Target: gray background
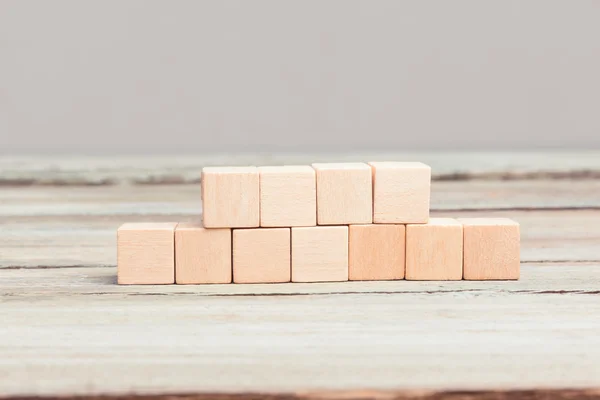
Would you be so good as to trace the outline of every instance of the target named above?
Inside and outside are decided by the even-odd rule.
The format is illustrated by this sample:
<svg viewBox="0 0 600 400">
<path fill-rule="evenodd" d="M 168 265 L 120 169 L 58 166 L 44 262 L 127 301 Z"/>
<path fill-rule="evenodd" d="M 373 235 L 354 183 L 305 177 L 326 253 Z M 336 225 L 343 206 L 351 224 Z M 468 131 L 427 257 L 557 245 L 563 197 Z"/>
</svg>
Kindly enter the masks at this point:
<svg viewBox="0 0 600 400">
<path fill-rule="evenodd" d="M 281 1 L 4 1 L 0 5 L 0 153 L 134 153 L 227 151 L 349 151 L 353 150 L 577 148 L 600 147 L 600 1 Z"/>
</svg>

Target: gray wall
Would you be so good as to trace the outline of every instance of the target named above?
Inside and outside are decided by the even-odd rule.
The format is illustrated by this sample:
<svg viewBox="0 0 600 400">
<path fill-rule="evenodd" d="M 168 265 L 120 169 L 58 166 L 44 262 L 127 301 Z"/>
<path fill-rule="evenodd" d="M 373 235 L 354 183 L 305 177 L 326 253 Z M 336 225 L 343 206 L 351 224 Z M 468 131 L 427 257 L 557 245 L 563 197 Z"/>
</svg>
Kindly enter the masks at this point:
<svg viewBox="0 0 600 400">
<path fill-rule="evenodd" d="M 600 147 L 600 1 L 453 0 L 427 1 L 86 1 L 78 0 L 44 1 L 3 0 L 0 9 L 0 153 L 116 152 L 120 153 L 226 151 L 337 151 L 363 149 L 507 149 L 551 147 Z"/>
</svg>

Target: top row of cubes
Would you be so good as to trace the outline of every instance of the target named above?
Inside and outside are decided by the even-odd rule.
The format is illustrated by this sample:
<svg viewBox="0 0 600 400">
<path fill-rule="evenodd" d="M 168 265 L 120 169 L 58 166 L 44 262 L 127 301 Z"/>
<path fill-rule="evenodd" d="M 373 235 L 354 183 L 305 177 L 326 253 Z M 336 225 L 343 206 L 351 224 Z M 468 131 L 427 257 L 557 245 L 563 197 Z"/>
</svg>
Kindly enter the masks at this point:
<svg viewBox="0 0 600 400">
<path fill-rule="evenodd" d="M 373 162 L 369 163 L 317 163 L 310 166 L 230 167 L 205 167 L 202 172 L 203 223 L 206 228 L 296 227 L 303 226 L 384 223 L 428 223 L 429 217 L 431 168 L 423 163 L 411 162 Z"/>
</svg>

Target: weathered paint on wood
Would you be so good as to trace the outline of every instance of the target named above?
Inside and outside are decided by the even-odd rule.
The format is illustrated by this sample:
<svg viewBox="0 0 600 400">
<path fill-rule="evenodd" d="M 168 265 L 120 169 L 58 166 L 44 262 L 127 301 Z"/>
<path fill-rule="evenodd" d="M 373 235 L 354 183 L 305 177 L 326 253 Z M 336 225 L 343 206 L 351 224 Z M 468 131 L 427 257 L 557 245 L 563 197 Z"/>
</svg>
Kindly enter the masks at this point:
<svg viewBox="0 0 600 400">
<path fill-rule="evenodd" d="M 420 161 L 432 166 L 433 179 L 451 180 L 460 179 L 587 179 L 600 177 L 600 151 L 491 152 L 474 151 L 435 152 L 378 152 L 336 153 L 224 154 L 117 156 L 76 156 L 70 155 L 0 156 L 0 184 L 8 186 L 49 185 L 72 185 L 76 186 L 132 184 L 137 185 L 173 183 L 193 183 L 199 181 L 201 168 L 205 166 L 240 165 L 308 165 L 315 162 Z"/>
<path fill-rule="evenodd" d="M 93 295 L 124 298 L 132 296 L 165 294 L 169 295 L 222 297 L 251 296 L 286 296 L 376 293 L 383 294 L 434 294 L 468 292 L 496 296 L 514 294 L 581 294 L 600 295 L 600 262 L 589 263 L 535 263 L 522 265 L 522 278 L 517 281 L 454 281 L 450 282 L 430 281 L 382 281 L 260 284 L 162 285 L 116 285 L 116 267 L 33 268 L 6 269 L 1 272 L 3 278 L 0 293 L 3 299 L 8 298 L 15 301 L 21 299 L 35 301 L 39 298 L 46 299 L 64 299 L 73 297 Z"/>
<path fill-rule="evenodd" d="M 44 400 L 183 400 L 255 400 L 259 399 L 270 400 L 343 400 L 357 399 L 388 400 L 439 400 L 443 399 L 462 400 L 529 400 L 533 399 L 556 400 L 597 400 L 600 395 L 600 390 L 585 388 L 583 389 L 509 390 L 498 389 L 478 390 L 443 390 L 439 391 L 431 390 L 324 390 L 289 392 L 246 392 L 240 393 L 208 392 L 189 394 L 131 394 L 68 396 L 44 396 Z M 32 396 L 13 398 L 21 400 L 39 400 L 39 397 Z"/>
<path fill-rule="evenodd" d="M 41 218 L 80 216 L 123 216 L 136 215 L 143 216 L 154 215 L 177 216 L 183 214 L 197 215 L 201 214 L 200 184 L 192 185 L 163 185 L 134 187 L 128 186 L 94 187 L 5 187 L 0 189 L 0 221 L 18 218 Z M 449 211 L 453 210 L 526 209 L 576 209 L 581 208 L 600 209 L 600 180 L 561 182 L 549 180 L 540 181 L 510 181 L 506 182 L 494 181 L 436 182 L 432 184 L 431 210 Z"/>
<path fill-rule="evenodd" d="M 92 216 L 73 216 L 36 218 L 30 217 L 12 217 L 0 222 L 0 268 L 13 267 L 99 266 L 116 265 L 116 230 L 123 222 L 141 222 L 145 221 L 168 222 L 189 222 L 198 221 L 198 216 L 191 214 L 174 215 L 170 216 L 149 214 L 144 215 Z M 600 261 L 600 224 L 595 221 L 600 220 L 600 210 L 534 211 L 436 211 L 431 214 L 435 217 L 506 217 L 514 219 L 521 224 L 522 247 L 521 258 L 523 262 L 542 261 Z"/>
<path fill-rule="evenodd" d="M 223 391 L 231 392 L 264 391 L 272 392 L 329 389 L 439 389 L 592 387 L 598 385 L 600 366 L 600 316 L 599 266 L 524 266 L 521 282 L 460 282 L 446 283 L 407 282 L 339 283 L 307 285 L 211 286 L 117 287 L 114 283 L 114 269 L 2 270 L 4 280 L 0 308 L 0 377 L 0 392 L 6 395 L 34 394 L 149 393 Z"/>
<path fill-rule="evenodd" d="M 210 397 L 249 399 L 269 394 L 275 398 L 353 398 L 357 397 L 434 399 L 507 398 L 561 398 L 598 395 L 598 389 L 565 390 L 600 387 L 600 205 L 600 158 L 596 153 L 550 154 L 419 154 L 340 157 L 334 161 L 399 159 L 427 161 L 438 173 L 432 186 L 432 216 L 464 217 L 497 216 L 513 218 L 522 224 L 522 280 L 509 282 L 354 282 L 313 284 L 116 286 L 116 228 L 125 221 L 199 221 L 201 210 L 198 177 L 203 164 L 277 164 L 335 160 L 305 156 L 229 158 L 159 157 L 61 158 L 0 158 L 0 378 L 0 396 L 32 395 L 57 396 L 121 394 L 123 400 L 149 393 L 157 395 L 146 400 L 163 400 L 172 393 L 190 393 L 180 400 L 201 400 Z M 485 392 L 464 392 L 479 387 Z"/>
</svg>

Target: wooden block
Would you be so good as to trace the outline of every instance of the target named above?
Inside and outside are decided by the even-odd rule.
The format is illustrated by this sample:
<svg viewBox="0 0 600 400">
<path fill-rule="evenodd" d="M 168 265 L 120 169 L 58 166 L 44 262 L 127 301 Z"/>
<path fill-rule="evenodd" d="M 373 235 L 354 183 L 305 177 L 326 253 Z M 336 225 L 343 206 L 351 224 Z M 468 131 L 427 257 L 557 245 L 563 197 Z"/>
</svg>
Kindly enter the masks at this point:
<svg viewBox="0 0 600 400">
<path fill-rule="evenodd" d="M 260 219 L 262 227 L 316 226 L 316 178 L 314 169 L 309 166 L 274 166 L 272 167 L 259 167 L 260 181 Z"/>
<path fill-rule="evenodd" d="M 366 163 L 317 163 L 312 166 L 316 170 L 317 188 L 317 224 L 324 225 L 368 224 L 372 222 L 372 177 L 371 169 Z"/>
<path fill-rule="evenodd" d="M 405 225 L 369 224 L 371 225 L 349 225 L 349 280 L 393 280 L 404 279 L 405 271 Z"/>
<path fill-rule="evenodd" d="M 126 223 L 119 228 L 117 232 L 117 280 L 119 284 L 173 284 L 175 280 L 175 265 L 174 232 L 178 223 Z"/>
<path fill-rule="evenodd" d="M 323 282 L 348 281 L 348 226 L 323 226 L 321 227 L 298 227 L 292 228 L 292 282 Z"/>
<path fill-rule="evenodd" d="M 257 167 L 205 167 L 202 171 L 202 175 L 203 223 L 204 227 L 209 228 L 259 227 L 259 175 Z"/>
<path fill-rule="evenodd" d="M 464 280 L 517 280 L 520 276 L 520 228 L 518 223 L 512 220 L 504 218 L 462 218 L 457 220 L 463 224 L 464 236 Z"/>
<path fill-rule="evenodd" d="M 431 180 L 431 169 L 428 165 L 417 162 L 371 162 L 373 177 L 373 208 L 374 212 L 373 223 L 427 223 L 429 219 Z"/>
<path fill-rule="evenodd" d="M 290 256 L 290 228 L 260 228 L 256 229 L 233 229 L 233 283 L 276 283 L 289 282 L 291 274 Z"/>
<path fill-rule="evenodd" d="M 455 219 L 447 218 L 431 218 L 427 224 L 407 224 L 406 229 L 406 280 L 461 280 L 463 276 L 463 231 L 462 224 Z"/>
<path fill-rule="evenodd" d="M 201 224 L 181 223 L 177 227 L 175 233 L 175 247 L 176 251 L 175 274 L 177 284 L 223 284 L 232 282 L 231 248 L 231 229 L 226 228 L 216 229 L 206 229 Z"/>
</svg>

